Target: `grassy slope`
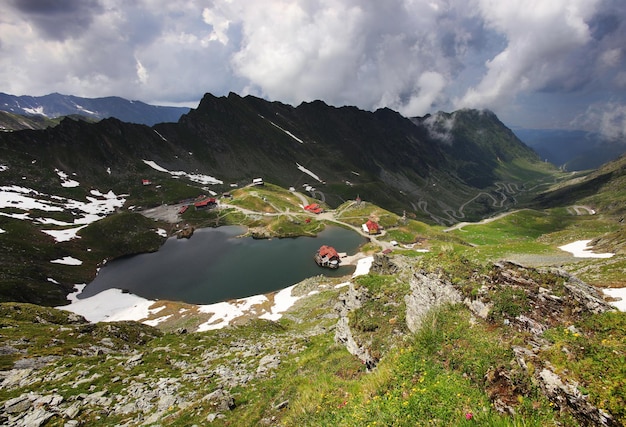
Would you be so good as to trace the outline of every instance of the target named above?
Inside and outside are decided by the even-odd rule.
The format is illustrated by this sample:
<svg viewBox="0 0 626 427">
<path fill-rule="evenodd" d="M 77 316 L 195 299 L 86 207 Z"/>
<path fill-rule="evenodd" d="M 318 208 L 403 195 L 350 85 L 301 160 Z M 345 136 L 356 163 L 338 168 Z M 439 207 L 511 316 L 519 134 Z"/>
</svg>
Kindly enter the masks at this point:
<svg viewBox="0 0 626 427">
<path fill-rule="evenodd" d="M 408 288 L 404 277 L 368 275 L 356 281 L 375 297 L 351 316 L 351 325 L 363 339 L 373 344 L 382 360 L 374 372 L 367 373 L 361 363 L 333 341 L 333 307 L 340 291 L 328 288 L 299 302 L 293 310 L 277 323 L 257 321 L 245 326 L 183 336 L 170 333 L 137 341 L 133 337 L 145 334 L 132 324 L 123 327 L 118 346 L 142 351 L 146 356 L 142 365 L 128 372 L 118 361 L 126 356 L 114 353 L 111 357 L 82 355 L 75 349 L 90 344 L 87 340 L 101 337 L 108 325 L 89 326 L 78 333 L 67 325 L 69 321 L 54 311 L 43 313 L 41 307 L 2 305 L 3 323 L 2 344 L 28 350 L 28 357 L 59 355 L 64 358 L 45 369 L 50 373 L 65 369 L 70 374 L 34 386 L 38 392 L 56 390 L 66 397 L 105 389 L 110 394 L 125 392 L 122 386 L 111 379 L 144 376 L 185 378 L 185 367 L 199 366 L 209 371 L 221 365 L 248 363 L 247 356 L 233 352 L 231 343 L 252 340 L 282 352 L 282 362 L 271 378 L 259 379 L 233 390 L 237 406 L 214 425 L 258 425 L 268 419 L 282 425 L 465 425 L 578 425 L 567 413 L 557 413 L 528 377 L 514 370 L 516 388 L 510 396 L 515 402 L 516 417 L 501 416 L 492 405 L 492 392 L 484 378 L 494 369 L 512 363 L 511 347 L 523 337 L 500 323 L 477 322 L 463 306 L 447 307 L 433 314 L 422 330 L 412 337 L 403 328 L 403 295 Z M 570 209 L 522 210 L 485 225 L 470 225 L 451 233 L 410 219 L 403 224 L 401 218 L 366 202 L 359 209 L 340 208 L 341 218 L 356 225 L 375 215 L 388 230 L 384 238 L 431 249 L 426 256 L 401 247 L 394 252 L 410 256 L 415 267 L 435 271 L 450 277 L 453 283 L 467 283 L 476 271 L 484 271 L 492 260 L 533 256 L 538 264 L 557 263 L 570 270 L 593 271 L 593 283 L 623 283 L 624 254 L 610 260 L 580 261 L 565 254 L 556 247 L 570 241 L 614 234 L 621 228 L 612 215 L 574 215 Z M 623 370 L 625 318 L 623 312 L 574 318 L 547 331 L 544 337 L 556 345 L 541 355 L 559 371 L 569 371 L 592 401 L 626 422 L 623 410 L 626 382 Z M 288 192 L 269 186 L 242 190 L 235 195 L 240 206 L 284 215 L 253 220 L 254 224 L 270 227 L 275 223 L 301 227 L 288 219 L 301 204 Z M 154 224 L 129 213 L 112 217 L 86 228 L 82 245 L 109 233 L 125 245 L 134 245 L 133 232 L 140 239 L 153 235 Z M 191 408 L 172 407 L 166 418 L 168 425 L 201 425 L 214 410 L 208 402 L 196 401 Z M 108 425 L 131 421 L 137 414 L 125 417 L 99 418 L 99 412 L 84 411 L 79 418 L 90 425 Z M 217 385 L 210 375 L 199 381 L 184 380 L 184 389 L 212 391 Z M 79 378 L 80 370 L 104 374 L 95 383 L 75 388 L 68 385 Z M 41 246 L 42 260 L 67 254 L 44 241 Z M 0 400 L 7 400 L 33 388 L 0 389 Z M 3 219 L 0 228 L 7 229 L 24 224 Z M 211 361 L 203 359 L 204 351 L 218 352 L 221 356 Z M 5 355 L 2 366 L 9 367 L 19 354 Z M 210 220 L 212 213 L 190 214 L 198 221 Z M 606 200 L 602 206 L 611 206 L 610 193 L 598 193 Z M 16 310 L 32 314 L 15 318 L 9 314 Z M 477 284 L 469 283 L 464 290 L 471 293 Z M 63 425 L 61 420 L 54 418 L 51 425 Z M 580 333 L 567 332 L 572 324 Z M 126 232 L 111 233 L 124 225 Z M 558 348 L 568 347 L 568 357 Z M 277 404 L 287 401 L 287 406 L 279 409 Z M 610 262 L 615 268 L 602 268 Z"/>
</svg>

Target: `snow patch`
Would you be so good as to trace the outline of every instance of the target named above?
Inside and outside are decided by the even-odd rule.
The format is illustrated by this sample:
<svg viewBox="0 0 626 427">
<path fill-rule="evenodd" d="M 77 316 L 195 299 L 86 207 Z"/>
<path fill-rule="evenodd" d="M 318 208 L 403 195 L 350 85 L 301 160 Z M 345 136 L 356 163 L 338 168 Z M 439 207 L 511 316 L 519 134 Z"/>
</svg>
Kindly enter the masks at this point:
<svg viewBox="0 0 626 427">
<path fill-rule="evenodd" d="M 76 297 L 81 291 L 68 295 L 68 300 L 72 297 L 70 305 L 57 307 L 57 308 L 75 313 L 81 315 L 91 322 L 132 320 L 137 321 L 144 319 L 149 316 L 149 307 L 155 302 L 132 294 L 124 293 L 119 289 L 109 289 L 91 297 L 83 299 L 77 299 Z"/>
<path fill-rule="evenodd" d="M 559 249 L 572 253 L 573 256 L 579 258 L 609 258 L 615 255 L 612 253 L 592 253 L 592 247 L 587 246 L 593 240 L 581 240 L 565 245 L 559 247 Z"/>
<path fill-rule="evenodd" d="M 264 303 L 268 300 L 266 296 L 262 295 L 257 295 L 251 297 L 207 305 L 203 305 L 199 306 L 199 311 L 205 313 L 212 313 L 210 320 L 198 326 L 198 331 L 203 331 L 220 329 L 226 326 L 234 319 L 242 316 L 251 311 L 253 307 Z"/>
<path fill-rule="evenodd" d="M 66 173 L 57 169 L 55 169 L 55 171 L 61 180 L 61 186 L 66 188 L 70 188 L 77 187 L 80 185 L 77 181 L 70 179 Z"/>
<path fill-rule="evenodd" d="M 353 278 L 359 276 L 368 274 L 369 272 L 374 259 L 373 256 L 369 256 L 358 260 L 357 265 L 355 271 L 352 276 Z"/>
<path fill-rule="evenodd" d="M 318 175 L 307 169 L 298 163 L 296 163 L 297 169 L 307 174 L 318 181 L 322 183 L 324 182 L 324 181 L 320 179 Z"/>
<path fill-rule="evenodd" d="M 304 141 L 293 134 L 287 130 L 284 129 L 275 123 L 269 120 L 268 121 L 268 122 L 285 133 L 286 134 L 301 144 L 304 144 Z M 265 118 L 262 116 L 261 116 L 261 117 Z"/>
<path fill-rule="evenodd" d="M 76 238 L 81 238 L 77 234 L 80 229 L 87 227 L 84 225 L 79 227 L 67 229 L 57 230 L 41 230 L 42 232 L 51 236 L 55 239 L 56 242 L 62 242 L 69 241 Z"/>
<path fill-rule="evenodd" d="M 28 108 L 26 107 L 22 110 L 28 114 L 37 115 L 42 115 L 46 117 L 49 117 L 44 113 L 44 109 L 43 106 L 37 106 L 39 107 L 32 108 Z"/>
<path fill-rule="evenodd" d="M 602 292 L 612 298 L 616 299 L 616 301 L 612 301 L 609 303 L 622 312 L 626 312 L 626 288 L 602 288 Z"/>
<path fill-rule="evenodd" d="M 295 285 L 284 289 L 280 291 L 274 295 L 274 304 L 271 308 L 270 311 L 258 317 L 260 318 L 273 321 L 277 321 L 281 318 L 283 313 L 293 306 L 300 298 L 292 295 L 292 290 L 294 289 Z"/>
<path fill-rule="evenodd" d="M 166 238 L 168 235 L 166 230 L 160 228 L 156 230 L 156 232 L 159 236 L 164 237 Z"/>
<path fill-rule="evenodd" d="M 143 160 L 144 163 L 156 170 L 161 172 L 168 173 L 176 178 L 185 177 L 190 180 L 204 185 L 211 184 L 223 184 L 223 181 L 217 179 L 211 176 L 200 174 L 192 174 L 182 171 L 170 171 L 158 165 L 156 162 L 148 160 Z"/>
<path fill-rule="evenodd" d="M 8 166 L 1 164 L 0 165 L 0 172 L 2 172 L 8 170 Z"/>
<path fill-rule="evenodd" d="M 10 213 L 0 212 L 0 215 L 16 219 L 36 221 L 42 224 L 52 224 L 60 226 L 67 226 L 86 225 L 103 218 L 125 204 L 125 195 L 117 196 L 111 191 L 105 194 L 93 189 L 90 193 L 96 197 L 86 196 L 87 202 L 83 202 L 54 195 L 49 195 L 27 188 L 13 185 L 0 187 L 0 209 L 8 208 L 24 211 L 20 213 Z M 30 216 L 33 210 L 48 212 L 59 212 L 70 211 L 76 218 L 71 222 L 65 222 L 50 218 L 34 218 Z M 75 236 L 77 229 L 70 230 L 42 230 L 43 232 L 53 236 Z"/>
<path fill-rule="evenodd" d="M 66 256 L 66 257 L 60 259 L 52 260 L 49 262 L 59 264 L 76 266 L 78 265 L 82 265 L 82 261 L 77 259 L 70 256 Z"/>
</svg>

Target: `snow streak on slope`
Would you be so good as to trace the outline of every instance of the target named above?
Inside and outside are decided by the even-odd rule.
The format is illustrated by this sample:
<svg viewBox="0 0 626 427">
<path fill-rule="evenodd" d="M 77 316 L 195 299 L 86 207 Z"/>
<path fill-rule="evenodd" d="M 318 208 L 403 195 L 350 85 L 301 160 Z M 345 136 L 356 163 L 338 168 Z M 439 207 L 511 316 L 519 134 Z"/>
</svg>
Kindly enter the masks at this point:
<svg viewBox="0 0 626 427">
<path fill-rule="evenodd" d="M 266 120 L 271 124 L 301 144 L 304 144 L 304 141 L 301 139 L 297 137 L 292 133 L 289 131 L 284 129 L 275 123 L 270 120 L 267 119 L 263 116 L 259 114 L 259 118 L 260 117 Z"/>
<path fill-rule="evenodd" d="M 175 178 L 185 177 L 190 180 L 204 185 L 213 184 L 223 184 L 223 181 L 217 179 L 211 176 L 200 174 L 191 174 L 186 172 L 180 171 L 170 171 L 158 165 L 156 162 L 148 160 L 143 160 L 144 163 L 156 170 L 161 172 L 168 173 Z"/>
<path fill-rule="evenodd" d="M 298 163 L 296 163 L 298 169 L 307 174 L 318 181 L 322 183 L 325 182 L 319 178 L 316 174 L 309 170 L 305 168 L 301 165 Z"/>
</svg>

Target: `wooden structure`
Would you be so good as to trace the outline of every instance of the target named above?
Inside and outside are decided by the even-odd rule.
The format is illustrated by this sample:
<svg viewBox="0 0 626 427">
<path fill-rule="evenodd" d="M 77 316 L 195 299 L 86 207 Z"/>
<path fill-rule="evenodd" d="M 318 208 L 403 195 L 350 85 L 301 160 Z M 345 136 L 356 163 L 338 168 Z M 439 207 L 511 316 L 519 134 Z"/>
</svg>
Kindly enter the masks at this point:
<svg viewBox="0 0 626 427">
<path fill-rule="evenodd" d="M 340 257 L 334 247 L 324 245 L 319 248 L 314 257 L 315 262 L 320 266 L 323 267 L 335 269 L 339 267 L 340 261 Z"/>
</svg>

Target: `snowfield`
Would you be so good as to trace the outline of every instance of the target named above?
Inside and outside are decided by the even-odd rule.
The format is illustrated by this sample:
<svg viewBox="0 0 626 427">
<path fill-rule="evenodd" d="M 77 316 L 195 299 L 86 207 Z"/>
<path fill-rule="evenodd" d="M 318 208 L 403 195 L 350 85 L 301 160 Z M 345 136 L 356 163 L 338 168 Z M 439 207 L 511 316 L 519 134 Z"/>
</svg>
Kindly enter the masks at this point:
<svg viewBox="0 0 626 427">
<path fill-rule="evenodd" d="M 65 229 L 40 230 L 55 238 L 57 242 L 66 241 L 76 237 L 77 230 L 89 224 L 105 217 L 123 206 L 126 200 L 126 195 L 117 195 L 111 191 L 105 194 L 97 190 L 90 190 L 91 196 L 87 196 L 85 202 L 53 195 L 44 194 L 29 188 L 13 185 L 11 186 L 0 186 L 0 209 L 7 209 L 18 210 L 23 212 L 0 212 L 0 215 L 21 220 L 29 220 L 44 225 L 53 225 L 63 227 L 73 227 Z M 41 216 L 33 217 L 39 213 L 31 212 L 35 210 L 45 212 L 63 212 L 70 211 L 75 217 L 71 223 Z"/>
<path fill-rule="evenodd" d="M 592 253 L 592 247 L 587 246 L 593 240 L 581 240 L 566 245 L 560 246 L 559 249 L 572 253 L 574 257 L 581 258 L 609 258 L 615 255 L 612 253 Z"/>
</svg>

